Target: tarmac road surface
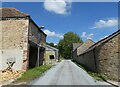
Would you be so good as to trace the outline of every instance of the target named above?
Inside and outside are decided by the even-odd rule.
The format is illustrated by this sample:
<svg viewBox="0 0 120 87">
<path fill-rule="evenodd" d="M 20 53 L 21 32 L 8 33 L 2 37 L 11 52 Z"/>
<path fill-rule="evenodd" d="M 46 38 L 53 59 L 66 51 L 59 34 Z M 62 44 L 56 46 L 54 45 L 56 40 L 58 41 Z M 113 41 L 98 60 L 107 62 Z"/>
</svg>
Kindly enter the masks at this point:
<svg viewBox="0 0 120 87">
<path fill-rule="evenodd" d="M 49 70 L 41 77 L 34 81 L 29 84 L 34 85 L 110 85 L 104 82 L 99 82 L 95 80 L 95 79 L 88 74 L 82 69 L 75 64 L 70 60 L 64 60 L 58 64 L 54 67 Z"/>
</svg>

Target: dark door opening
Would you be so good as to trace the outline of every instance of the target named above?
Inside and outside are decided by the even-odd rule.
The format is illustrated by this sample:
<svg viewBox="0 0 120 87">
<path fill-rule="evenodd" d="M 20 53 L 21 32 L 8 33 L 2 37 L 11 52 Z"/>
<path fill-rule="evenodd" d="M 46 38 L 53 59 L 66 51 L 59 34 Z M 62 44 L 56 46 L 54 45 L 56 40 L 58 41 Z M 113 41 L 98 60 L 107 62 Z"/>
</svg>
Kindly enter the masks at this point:
<svg viewBox="0 0 120 87">
<path fill-rule="evenodd" d="M 36 67 L 37 63 L 38 53 L 38 48 L 34 46 L 30 45 L 29 52 L 29 69 Z"/>
<path fill-rule="evenodd" d="M 50 59 L 54 59 L 54 55 L 50 55 L 50 57 L 49 55 Z"/>
</svg>

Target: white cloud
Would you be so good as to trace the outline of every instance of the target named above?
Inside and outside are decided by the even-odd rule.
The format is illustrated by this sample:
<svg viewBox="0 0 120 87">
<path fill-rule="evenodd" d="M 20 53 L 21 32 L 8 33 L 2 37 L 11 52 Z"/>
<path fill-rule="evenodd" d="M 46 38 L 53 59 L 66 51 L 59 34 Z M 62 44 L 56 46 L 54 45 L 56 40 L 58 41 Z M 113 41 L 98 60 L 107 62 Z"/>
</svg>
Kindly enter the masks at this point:
<svg viewBox="0 0 120 87">
<path fill-rule="evenodd" d="M 44 3 L 44 8 L 48 11 L 53 12 L 57 14 L 66 14 L 70 12 L 71 4 L 71 0 L 45 0 Z"/>
<path fill-rule="evenodd" d="M 105 38 L 109 36 L 107 35 L 102 38 L 100 38 L 100 40 Z"/>
<path fill-rule="evenodd" d="M 62 38 L 63 38 L 63 35 L 61 34 L 56 33 L 48 30 L 44 30 L 44 33 L 48 35 L 47 36 L 55 37 Z"/>
<path fill-rule="evenodd" d="M 103 28 L 114 27 L 118 25 L 118 20 L 115 18 L 110 18 L 112 19 L 100 20 L 97 22 L 95 22 L 94 27 L 91 28 L 93 29 L 100 28 L 98 29 Z"/>
<path fill-rule="evenodd" d="M 91 38 L 95 35 L 91 33 L 90 34 L 86 34 L 86 32 L 83 32 L 81 36 L 82 37 L 88 39 L 93 39 Z"/>
<path fill-rule="evenodd" d="M 57 45 L 55 42 L 54 45 Z"/>
</svg>

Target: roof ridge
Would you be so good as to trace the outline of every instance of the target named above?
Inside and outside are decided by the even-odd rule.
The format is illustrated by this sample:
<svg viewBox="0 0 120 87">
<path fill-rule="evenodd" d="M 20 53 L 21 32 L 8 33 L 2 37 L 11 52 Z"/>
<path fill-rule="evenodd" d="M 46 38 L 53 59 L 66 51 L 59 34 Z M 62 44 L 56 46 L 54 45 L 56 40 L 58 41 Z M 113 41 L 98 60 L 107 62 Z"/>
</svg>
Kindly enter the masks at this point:
<svg viewBox="0 0 120 87">
<path fill-rule="evenodd" d="M 107 37 L 106 38 L 100 40 L 91 46 L 86 50 L 81 55 L 90 51 L 91 50 L 95 48 L 97 44 L 100 45 L 99 43 L 102 42 L 101 44 L 116 36 L 116 35 L 120 34 L 120 29 L 110 35 Z M 103 41 L 103 42 L 102 41 Z"/>
<path fill-rule="evenodd" d="M 0 8 L 0 11 L 2 11 L 2 16 L 0 17 L 4 18 L 15 17 L 29 17 L 30 15 L 20 11 L 21 10 L 19 10 L 15 8 L 10 8 L 12 7 L 8 8 L 4 7 L 6 8 Z"/>
<path fill-rule="evenodd" d="M 98 41 L 90 47 L 90 48 L 102 41 L 104 41 L 106 39 L 111 37 L 112 39 L 112 36 L 118 34 L 116 33 L 120 33 L 120 29 L 115 32 L 104 38 Z"/>
</svg>

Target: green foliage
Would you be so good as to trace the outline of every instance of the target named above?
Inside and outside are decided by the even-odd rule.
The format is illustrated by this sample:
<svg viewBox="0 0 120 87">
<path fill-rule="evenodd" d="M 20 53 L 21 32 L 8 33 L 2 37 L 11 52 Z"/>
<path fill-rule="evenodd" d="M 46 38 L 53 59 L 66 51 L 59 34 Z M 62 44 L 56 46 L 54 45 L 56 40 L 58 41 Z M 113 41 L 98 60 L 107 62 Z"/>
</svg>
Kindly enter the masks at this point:
<svg viewBox="0 0 120 87">
<path fill-rule="evenodd" d="M 71 32 L 69 32 L 64 35 L 64 39 L 61 39 L 58 44 L 58 47 L 60 55 L 65 58 L 68 59 L 72 58 L 72 44 L 75 43 L 82 43 L 83 42 L 81 38 L 80 39 L 79 35 L 76 35 L 78 34 Z"/>
<path fill-rule="evenodd" d="M 55 48 L 59 48 L 58 47 L 56 44 L 55 46 L 53 42 L 49 43 L 46 43 L 49 45 Z"/>
<path fill-rule="evenodd" d="M 52 43 L 47 43 L 51 46 L 54 47 L 54 43 L 50 42 Z"/>
<path fill-rule="evenodd" d="M 36 78 L 41 75 L 43 74 L 41 73 L 45 73 L 44 72 L 52 67 L 52 65 L 42 65 L 42 66 L 31 69 L 27 71 L 19 78 L 18 78 L 16 82 L 30 81 Z"/>
</svg>

